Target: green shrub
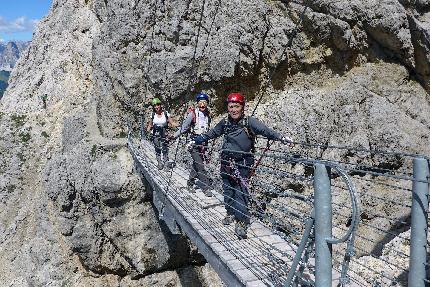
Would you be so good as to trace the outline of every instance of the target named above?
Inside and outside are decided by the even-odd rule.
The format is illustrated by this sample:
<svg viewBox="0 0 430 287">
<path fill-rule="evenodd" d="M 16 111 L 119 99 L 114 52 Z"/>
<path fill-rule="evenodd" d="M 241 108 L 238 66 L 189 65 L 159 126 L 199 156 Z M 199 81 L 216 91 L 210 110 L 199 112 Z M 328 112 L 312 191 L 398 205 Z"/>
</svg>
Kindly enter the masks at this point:
<svg viewBox="0 0 430 287">
<path fill-rule="evenodd" d="M 31 135 L 29 133 L 23 132 L 19 134 L 20 141 L 24 144 L 27 144 L 31 137 Z"/>
<path fill-rule="evenodd" d="M 96 155 L 97 149 L 97 145 L 94 144 L 92 147 L 91 152 L 92 153 L 90 153 L 92 157 L 95 157 Z"/>
<path fill-rule="evenodd" d="M 14 123 L 15 127 L 20 127 L 24 125 L 26 121 L 26 115 L 13 115 L 12 114 L 11 119 Z"/>
<path fill-rule="evenodd" d="M 119 134 L 119 138 L 126 138 L 127 136 L 127 132 L 123 131 L 122 130 Z"/>
</svg>

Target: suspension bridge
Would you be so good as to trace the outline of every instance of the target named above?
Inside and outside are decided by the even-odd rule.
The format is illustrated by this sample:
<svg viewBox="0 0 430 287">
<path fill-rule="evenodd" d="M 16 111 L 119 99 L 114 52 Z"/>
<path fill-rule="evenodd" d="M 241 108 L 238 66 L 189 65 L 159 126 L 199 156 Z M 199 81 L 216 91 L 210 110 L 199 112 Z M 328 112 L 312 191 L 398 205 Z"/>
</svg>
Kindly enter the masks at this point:
<svg viewBox="0 0 430 287">
<path fill-rule="evenodd" d="M 251 212 L 251 222 L 247 239 L 238 240 L 232 225 L 226 226 L 220 223 L 225 214 L 219 168 L 220 162 L 217 152 L 205 155 L 210 157 L 205 167 L 214 178 L 214 189 L 210 198 L 202 192 L 191 192 L 187 187 L 190 161 L 187 157 L 186 142 L 177 142 L 175 157 L 176 168 L 158 171 L 152 144 L 143 138 L 134 136 L 129 128 L 128 145 L 135 162 L 136 169 L 153 191 L 153 201 L 160 217 L 174 234 L 184 233 L 196 246 L 227 286 L 404 286 L 423 287 L 429 285 L 427 245 L 429 177 L 429 157 L 418 155 L 356 148 L 345 146 L 334 146 L 304 143 L 296 143 L 296 148 L 291 151 L 276 145 L 267 150 L 259 145 L 254 155 L 262 159 L 249 183 L 252 202 L 249 208 Z M 187 89 L 182 100 L 182 106 L 186 105 L 186 95 L 190 95 L 193 83 L 199 82 L 198 71 L 210 39 L 213 26 L 223 1 L 215 1 L 213 7 L 203 0 L 201 4 Z M 151 36 L 146 75 L 151 67 L 152 45 L 157 35 L 154 28 L 156 21 L 164 21 L 164 2 L 155 0 L 151 4 Z M 303 9 L 293 30 L 287 35 L 288 39 L 278 60 L 281 64 L 294 39 L 301 29 L 303 17 L 308 7 L 303 3 Z M 276 68 L 270 71 L 266 82 L 256 100 L 253 115 L 274 75 Z M 211 22 L 204 28 L 203 17 L 206 9 Z M 143 113 L 141 121 L 146 122 Z M 200 41 L 204 35 L 206 40 Z"/>
<path fill-rule="evenodd" d="M 191 192 L 187 186 L 189 160 L 185 149 L 178 152 L 175 168 L 158 171 L 152 143 L 134 136 L 129 132 L 128 145 L 138 171 L 153 190 L 153 202 L 160 217 L 174 234 L 185 234 L 196 246 L 227 286 L 424 286 L 428 285 L 427 245 L 429 176 L 429 159 L 421 156 L 355 149 L 356 153 L 379 155 L 381 159 L 379 166 L 368 166 L 363 163 L 353 163 L 321 159 L 321 150 L 336 149 L 345 152 L 351 151 L 349 147 L 337 147 L 303 144 L 300 155 L 280 146 L 270 148 L 266 153 L 263 146 L 257 146 L 256 157 L 265 154 L 250 182 L 252 202 L 250 206 L 251 222 L 247 239 L 239 239 L 234 232 L 234 226 L 221 224 L 225 214 L 222 192 L 221 180 L 217 178 L 220 161 L 217 152 L 211 153 L 206 168 L 215 178 L 211 198 L 200 191 Z M 403 170 L 399 171 L 388 165 L 391 158 L 399 161 L 399 157 L 413 164 L 413 171 Z M 388 227 L 359 219 L 363 214 L 384 219 L 392 224 Z M 387 238 L 404 240 L 407 250 L 389 245 Z M 370 201 L 383 207 L 380 211 L 359 205 L 360 200 Z M 358 255 L 379 262 L 381 269 L 362 260 Z M 400 200 L 386 196 L 387 192 L 395 192 Z M 382 248 L 386 254 L 393 254 L 395 259 L 380 255 Z M 185 142 L 177 142 L 177 147 L 185 146 Z M 384 208 L 400 211 L 392 214 Z M 392 227 L 401 225 L 401 232 Z M 410 228 L 410 233 L 404 231 Z"/>
</svg>

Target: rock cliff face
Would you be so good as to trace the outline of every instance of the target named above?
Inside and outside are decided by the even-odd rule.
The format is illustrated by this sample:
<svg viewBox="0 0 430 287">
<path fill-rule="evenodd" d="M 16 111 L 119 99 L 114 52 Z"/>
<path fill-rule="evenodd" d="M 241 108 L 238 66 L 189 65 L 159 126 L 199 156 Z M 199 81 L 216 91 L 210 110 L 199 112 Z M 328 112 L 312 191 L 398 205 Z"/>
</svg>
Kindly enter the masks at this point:
<svg viewBox="0 0 430 287">
<path fill-rule="evenodd" d="M 15 65 L 21 53 L 29 46 L 30 42 L 24 42 L 18 41 L 16 42 L 0 43 L 0 70 L 7 71 L 11 71 Z"/>
<path fill-rule="evenodd" d="M 168 100 L 172 109 L 182 113 L 179 103 L 192 98 L 191 93 L 203 90 L 213 95 L 214 113 L 223 114 L 225 93 L 235 90 L 243 91 L 250 100 L 263 94 L 263 103 L 257 108 L 257 115 L 265 120 L 278 122 L 278 129 L 302 141 L 395 149 L 428 154 L 429 117 L 430 55 L 430 2 L 395 0 L 371 1 L 269 1 L 209 0 L 205 1 L 109 0 L 54 0 L 48 16 L 39 24 L 33 40 L 12 73 L 9 87 L 1 101 L 0 150 L 3 159 L 0 163 L 0 281 L 17 286 L 43 286 L 50 283 L 56 286 L 131 286 L 154 285 L 197 286 L 214 284 L 213 275 L 187 239 L 171 235 L 159 221 L 151 203 L 149 193 L 133 169 L 124 138 L 126 120 L 137 126 L 146 101 L 156 95 Z M 40 95 L 48 94 L 47 109 L 43 109 Z M 337 154 L 340 159 L 354 157 L 350 154 Z"/>
</svg>

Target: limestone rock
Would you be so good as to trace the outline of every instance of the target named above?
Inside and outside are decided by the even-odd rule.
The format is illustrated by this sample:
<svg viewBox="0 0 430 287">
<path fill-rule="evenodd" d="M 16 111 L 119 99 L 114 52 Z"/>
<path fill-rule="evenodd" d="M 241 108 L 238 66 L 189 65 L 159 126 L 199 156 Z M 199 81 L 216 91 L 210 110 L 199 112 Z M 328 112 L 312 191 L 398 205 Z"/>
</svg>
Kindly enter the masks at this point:
<svg viewBox="0 0 430 287">
<path fill-rule="evenodd" d="M 150 204 L 150 194 L 133 170 L 132 160 L 126 148 L 127 123 L 137 130 L 150 97 L 157 95 L 164 99 L 174 118 L 179 118 L 195 92 L 205 91 L 211 94 L 214 115 L 222 117 L 225 111 L 225 96 L 230 91 L 242 91 L 247 95 L 249 112 L 255 107 L 257 97 L 263 96 L 255 114 L 270 125 L 276 123 L 279 131 L 299 141 L 405 151 L 429 154 L 428 136 L 430 127 L 429 80 L 428 1 L 385 0 L 381 1 L 308 1 L 307 6 L 289 1 L 221 1 L 217 0 L 199 1 L 154 1 L 54 0 L 49 14 L 40 22 L 32 42 L 11 74 L 10 85 L 0 103 L 0 208 L 0 282 L 22 286 L 66 285 L 76 281 L 77 286 L 133 286 L 144 284 L 186 286 L 198 278 L 204 286 L 215 274 L 204 271 L 197 277 L 194 273 L 197 268 L 190 266 L 204 263 L 193 246 L 184 238 L 169 233 Z M 346 151 L 302 150 L 305 155 L 402 171 L 410 164 L 403 159 L 371 156 Z M 387 204 L 378 204 L 369 199 L 373 192 L 384 193 L 385 189 L 371 190 L 363 183 L 357 186 L 362 194 L 363 207 L 368 223 L 397 228 L 381 216 L 389 213 L 403 218 L 406 210 Z M 366 233 L 378 242 L 388 243 L 363 227 L 360 232 Z M 376 206 L 383 211 L 379 217 L 369 212 Z M 366 253 L 376 248 L 359 243 Z M 48 94 L 46 111 L 40 97 Z M 338 197 L 338 203 L 347 203 L 347 197 Z"/>
</svg>

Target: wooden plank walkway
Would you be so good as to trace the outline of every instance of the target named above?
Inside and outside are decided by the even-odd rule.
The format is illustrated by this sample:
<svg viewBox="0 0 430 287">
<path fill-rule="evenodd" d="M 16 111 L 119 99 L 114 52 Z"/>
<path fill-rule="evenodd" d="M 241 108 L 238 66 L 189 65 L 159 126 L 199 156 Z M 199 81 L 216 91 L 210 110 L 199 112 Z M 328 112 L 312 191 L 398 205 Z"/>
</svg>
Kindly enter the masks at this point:
<svg viewBox="0 0 430 287">
<path fill-rule="evenodd" d="M 222 280 L 229 286 L 282 286 L 297 249 L 298 248 L 256 220 L 252 222 L 248 232 L 248 238 L 239 240 L 234 233 L 234 224 L 227 226 L 223 225 L 221 221 L 225 214 L 221 191 L 214 192 L 212 197 L 208 197 L 199 191 L 191 193 L 186 187 L 189 171 L 180 166 L 170 169 L 159 171 L 156 166 L 156 160 L 152 144 L 146 141 L 129 144 L 130 150 L 139 169 L 153 189 L 154 203 L 158 210 L 160 218 L 164 220 L 173 233 L 185 233 L 198 248 L 200 252 L 217 272 Z M 337 286 L 339 278 L 339 272 L 333 272 L 333 286 Z M 312 280 L 313 276 L 306 275 Z"/>
</svg>

